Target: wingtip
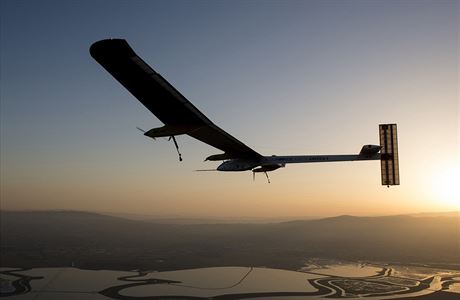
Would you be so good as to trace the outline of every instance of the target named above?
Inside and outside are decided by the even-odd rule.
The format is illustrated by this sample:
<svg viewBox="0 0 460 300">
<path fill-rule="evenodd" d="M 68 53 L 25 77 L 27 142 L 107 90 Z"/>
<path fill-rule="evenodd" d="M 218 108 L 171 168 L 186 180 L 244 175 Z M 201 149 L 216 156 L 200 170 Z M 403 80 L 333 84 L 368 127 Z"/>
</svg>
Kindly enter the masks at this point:
<svg viewBox="0 0 460 300">
<path fill-rule="evenodd" d="M 116 39 L 105 39 L 94 42 L 90 47 L 89 51 L 92 57 L 97 60 L 103 57 L 112 56 L 117 56 L 121 55 L 134 56 L 135 54 L 134 50 L 129 46 L 128 42 L 124 39 L 114 38 Z"/>
</svg>

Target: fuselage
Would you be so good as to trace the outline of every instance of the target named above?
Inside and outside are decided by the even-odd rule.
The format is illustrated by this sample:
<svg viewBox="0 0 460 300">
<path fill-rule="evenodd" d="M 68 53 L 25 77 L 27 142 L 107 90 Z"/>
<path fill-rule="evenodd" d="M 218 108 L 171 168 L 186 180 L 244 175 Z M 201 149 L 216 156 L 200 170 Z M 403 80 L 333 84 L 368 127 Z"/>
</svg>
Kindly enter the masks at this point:
<svg viewBox="0 0 460 300">
<path fill-rule="evenodd" d="M 252 159 L 233 159 L 225 161 L 217 167 L 218 172 L 219 171 L 244 171 L 251 170 L 256 167 L 260 165 L 261 161 L 260 160 Z"/>
</svg>

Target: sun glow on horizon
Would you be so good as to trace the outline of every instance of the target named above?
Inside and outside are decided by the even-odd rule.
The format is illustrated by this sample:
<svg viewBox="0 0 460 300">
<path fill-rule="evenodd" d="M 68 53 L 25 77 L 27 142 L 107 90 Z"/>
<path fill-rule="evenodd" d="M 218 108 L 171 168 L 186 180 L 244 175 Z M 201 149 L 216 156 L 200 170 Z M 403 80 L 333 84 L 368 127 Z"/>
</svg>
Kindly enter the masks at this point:
<svg viewBox="0 0 460 300">
<path fill-rule="evenodd" d="M 457 163 L 450 167 L 445 167 L 434 172 L 433 173 L 433 179 L 432 190 L 437 200 L 448 206 L 458 210 L 460 209 L 460 189 L 459 185 L 460 181 L 460 165 Z"/>
</svg>

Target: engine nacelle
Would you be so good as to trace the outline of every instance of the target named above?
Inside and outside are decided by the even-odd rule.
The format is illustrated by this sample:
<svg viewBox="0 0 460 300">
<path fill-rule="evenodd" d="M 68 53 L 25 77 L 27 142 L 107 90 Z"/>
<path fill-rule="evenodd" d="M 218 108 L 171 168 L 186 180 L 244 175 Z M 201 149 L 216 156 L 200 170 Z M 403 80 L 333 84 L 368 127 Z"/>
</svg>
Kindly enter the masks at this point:
<svg viewBox="0 0 460 300">
<path fill-rule="evenodd" d="M 266 172 L 273 171 L 280 168 L 285 167 L 285 164 L 273 164 L 271 165 L 264 165 L 259 167 L 252 170 L 254 173 L 261 172 Z"/>
<path fill-rule="evenodd" d="M 237 159 L 233 159 L 224 162 L 217 167 L 218 172 L 219 171 L 243 171 L 250 170 L 256 167 L 260 164 L 260 162 L 253 160 Z"/>
<path fill-rule="evenodd" d="M 218 161 L 232 159 L 236 158 L 233 156 L 235 155 L 231 155 L 227 153 L 223 153 L 221 154 L 217 154 L 209 156 L 204 160 L 207 161 Z"/>
<path fill-rule="evenodd" d="M 187 134 L 199 128 L 197 127 L 189 126 L 187 126 L 166 125 L 158 128 L 154 128 L 144 133 L 144 135 L 152 138 L 165 137 L 181 135 L 183 134 Z"/>
</svg>

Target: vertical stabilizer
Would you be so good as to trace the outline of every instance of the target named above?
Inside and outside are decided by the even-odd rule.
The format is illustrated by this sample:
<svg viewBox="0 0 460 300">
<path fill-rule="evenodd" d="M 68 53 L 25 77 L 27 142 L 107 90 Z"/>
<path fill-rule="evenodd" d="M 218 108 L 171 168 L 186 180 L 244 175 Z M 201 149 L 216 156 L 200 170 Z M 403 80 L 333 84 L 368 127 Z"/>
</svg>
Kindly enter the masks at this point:
<svg viewBox="0 0 460 300">
<path fill-rule="evenodd" d="M 380 140 L 381 152 L 381 175 L 382 185 L 390 186 L 391 185 L 400 185 L 399 176 L 399 163 L 398 154 L 397 131 L 397 124 L 380 124 L 379 127 Z"/>
</svg>

